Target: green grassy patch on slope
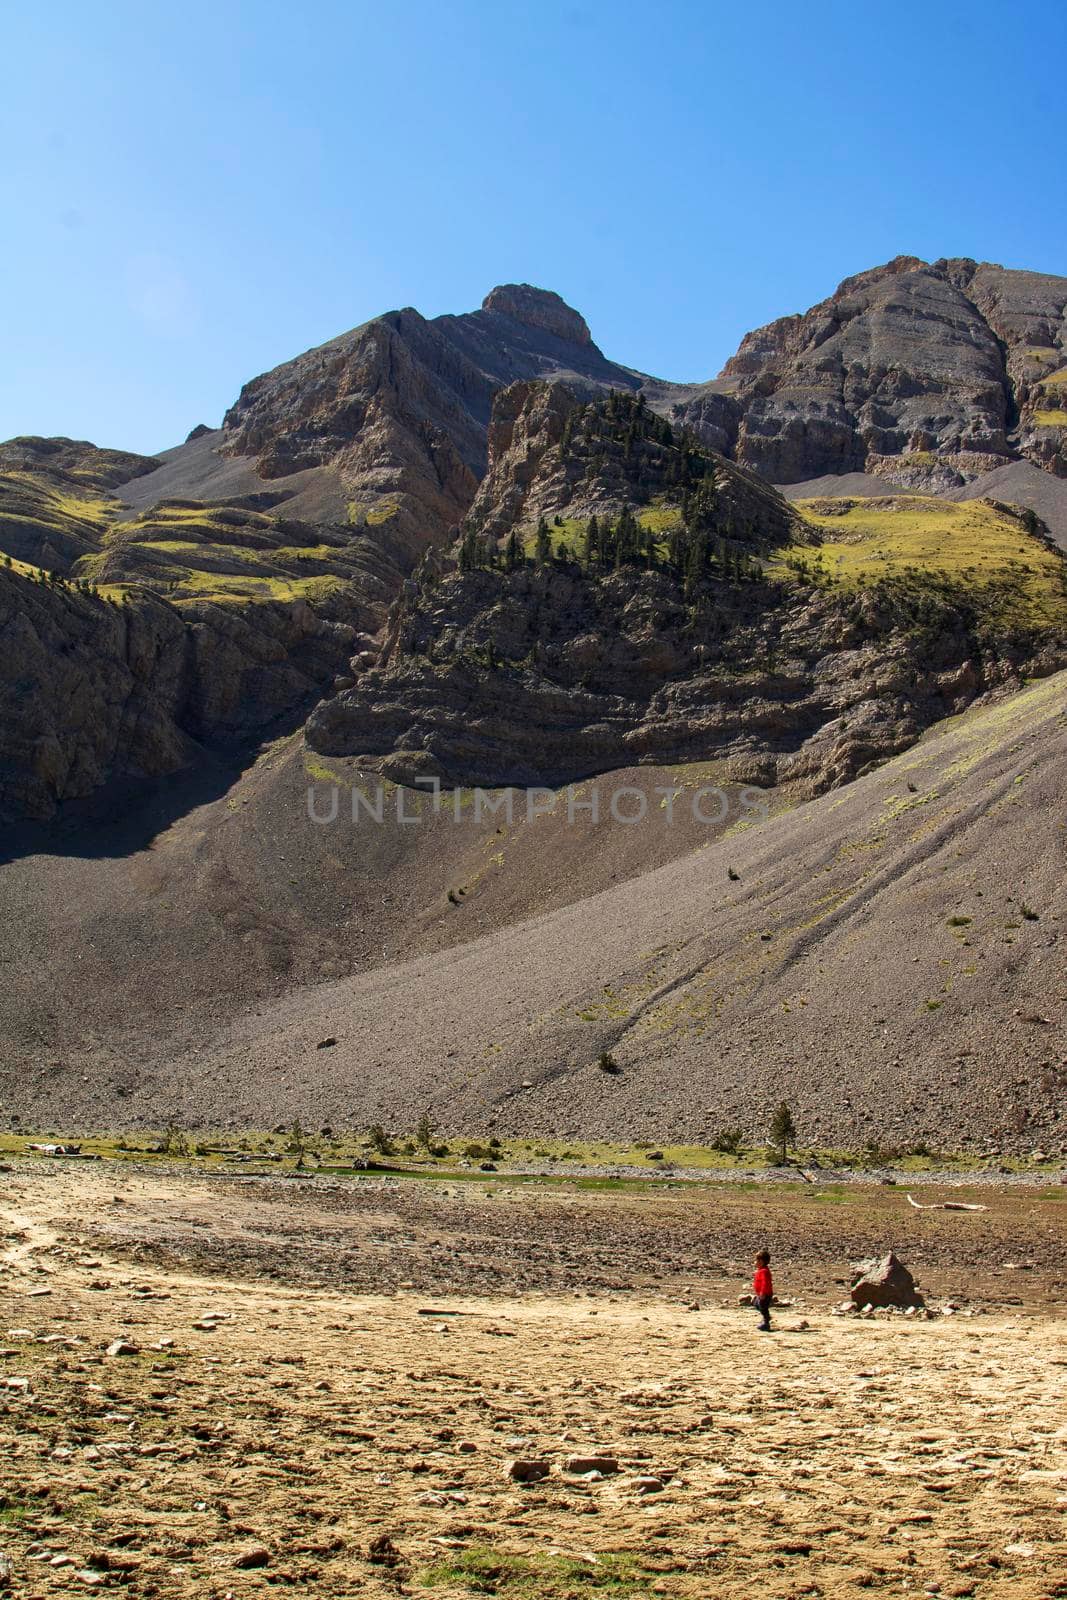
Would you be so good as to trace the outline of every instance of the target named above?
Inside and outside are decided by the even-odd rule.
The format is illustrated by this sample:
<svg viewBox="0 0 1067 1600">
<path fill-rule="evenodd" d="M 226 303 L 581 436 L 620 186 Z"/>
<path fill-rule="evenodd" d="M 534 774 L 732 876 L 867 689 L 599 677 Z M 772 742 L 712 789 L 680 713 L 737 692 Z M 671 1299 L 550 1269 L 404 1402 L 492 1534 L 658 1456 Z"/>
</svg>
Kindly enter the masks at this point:
<svg viewBox="0 0 1067 1600">
<path fill-rule="evenodd" d="M 0 549 L 5 522 L 36 530 L 43 535 L 50 533 L 74 535 L 79 540 L 99 541 L 109 523 L 116 504 L 87 489 L 84 493 L 74 493 L 52 485 L 28 472 L 14 470 L 0 474 Z"/>
<path fill-rule="evenodd" d="M 585 1595 L 624 1596 L 647 1594 L 655 1573 L 638 1555 L 627 1552 L 601 1553 L 584 1558 L 538 1552 L 522 1554 L 485 1545 L 469 1545 L 462 1550 L 449 1553 L 417 1573 L 416 1584 L 425 1589 L 441 1588 L 476 1595 L 500 1595 L 516 1600 L 580 1600 Z"/>
<path fill-rule="evenodd" d="M 557 557 L 565 544 L 573 557 L 584 554 L 586 532 L 589 519 L 562 518 L 549 523 L 550 546 L 553 558 Z M 536 550 L 536 523 L 531 523 L 520 531 L 519 535 L 523 550 L 527 557 L 533 558 Z"/>
<path fill-rule="evenodd" d="M 1067 568 L 1061 556 L 1011 515 L 984 501 L 951 502 L 919 496 L 889 497 L 803 500 L 795 504 L 807 523 L 817 528 L 823 542 L 816 548 L 794 546 L 771 565 L 798 567 L 829 585 L 855 589 L 890 578 L 928 579 L 955 585 L 994 620 L 1012 626 L 1067 627 Z"/>
<path fill-rule="evenodd" d="M 636 519 L 640 526 L 657 534 L 657 553 L 660 558 L 666 558 L 666 536 L 675 529 L 684 525 L 680 506 L 661 503 L 654 504 L 635 510 Z M 548 522 L 552 557 L 558 557 L 562 546 L 566 546 L 573 558 L 584 556 L 586 536 L 589 523 L 589 518 L 562 517 Z M 536 549 L 536 523 L 529 523 L 519 532 L 524 554 L 532 558 Z"/>
</svg>

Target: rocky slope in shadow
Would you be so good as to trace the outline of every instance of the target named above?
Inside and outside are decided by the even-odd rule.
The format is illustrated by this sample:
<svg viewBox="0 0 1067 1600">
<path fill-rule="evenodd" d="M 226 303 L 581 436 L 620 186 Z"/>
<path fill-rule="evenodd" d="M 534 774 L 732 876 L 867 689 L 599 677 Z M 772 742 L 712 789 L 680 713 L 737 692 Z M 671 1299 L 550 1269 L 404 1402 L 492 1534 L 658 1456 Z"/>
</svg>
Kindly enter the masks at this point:
<svg viewBox="0 0 1067 1600">
<path fill-rule="evenodd" d="M 48 818 L 65 801 L 83 799 L 112 779 L 163 777 L 201 759 L 200 743 L 244 741 L 309 705 L 345 671 L 352 654 L 380 628 L 401 575 L 385 554 L 358 532 L 304 524 L 245 507 L 169 501 L 136 519 L 123 519 L 114 491 L 127 473 L 142 470 L 146 460 L 72 441 L 30 439 L 0 449 L 0 818 Z"/>
<path fill-rule="evenodd" d="M 345 663 L 359 637 L 353 625 L 326 617 L 304 602 L 238 608 L 196 604 L 180 610 L 143 589 L 121 605 L 62 582 L 46 583 L 0 566 L 0 649 L 5 669 L 0 675 L 0 819 L 49 819 L 63 802 L 86 798 L 110 780 L 164 777 L 200 760 L 200 743 L 244 741 L 261 733 L 282 717 L 307 706 Z"/>
</svg>

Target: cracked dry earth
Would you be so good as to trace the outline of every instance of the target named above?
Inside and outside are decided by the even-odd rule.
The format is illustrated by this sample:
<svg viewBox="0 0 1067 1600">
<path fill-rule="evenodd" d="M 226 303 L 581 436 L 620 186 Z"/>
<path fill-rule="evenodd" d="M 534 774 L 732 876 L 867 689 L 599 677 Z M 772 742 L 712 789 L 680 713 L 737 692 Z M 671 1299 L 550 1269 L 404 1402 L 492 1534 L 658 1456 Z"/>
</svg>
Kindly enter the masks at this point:
<svg viewBox="0 0 1067 1600">
<path fill-rule="evenodd" d="M 342 1272 L 309 1283 L 295 1271 L 331 1219 L 308 1184 L 273 1209 L 274 1279 L 241 1259 L 241 1236 L 257 1229 L 256 1187 L 161 1173 L 72 1168 L 38 1162 L 3 1175 L 0 1358 L 0 1589 L 25 1597 L 75 1595 L 94 1588 L 126 1595 L 222 1600 L 290 1590 L 316 1597 L 497 1594 L 517 1600 L 585 1600 L 586 1596 L 768 1597 L 927 1594 L 1029 1599 L 1067 1595 L 1067 1335 L 1031 1272 L 1016 1307 L 966 1319 L 857 1321 L 828 1314 L 841 1289 L 809 1290 L 764 1339 L 716 1286 L 697 1311 L 652 1285 L 621 1293 L 572 1282 L 549 1293 L 520 1292 L 504 1273 L 498 1293 L 346 1290 Z M 714 1198 L 559 1193 L 536 1200 L 540 1220 L 574 1211 L 608 1235 L 662 1205 L 708 1209 Z M 380 1237 L 391 1203 L 380 1191 L 351 1203 L 352 1239 Z M 954 1217 L 956 1271 L 979 1227 L 997 1236 L 999 1207 L 1019 1203 L 994 1190 L 988 1218 Z M 466 1194 L 457 1193 L 452 1221 L 438 1189 L 425 1244 L 461 1236 Z M 816 1279 L 807 1237 L 833 1225 L 796 1214 L 792 1254 Z M 533 1202 L 518 1191 L 496 1197 L 504 1231 L 514 1231 Z M 1049 1199 L 1040 1218 L 1044 1249 L 1062 1245 L 1061 1207 Z M 524 1486 L 506 1475 L 515 1458 L 548 1464 L 548 1476 Z M 416 1238 L 420 1184 L 403 1191 L 404 1236 Z M 610 1456 L 604 1471 L 567 1472 L 571 1457 Z M 202 1257 L 198 1243 L 206 1232 L 231 1240 L 230 1250 Z M 766 1196 L 750 1195 L 752 1233 L 760 1229 Z"/>
</svg>

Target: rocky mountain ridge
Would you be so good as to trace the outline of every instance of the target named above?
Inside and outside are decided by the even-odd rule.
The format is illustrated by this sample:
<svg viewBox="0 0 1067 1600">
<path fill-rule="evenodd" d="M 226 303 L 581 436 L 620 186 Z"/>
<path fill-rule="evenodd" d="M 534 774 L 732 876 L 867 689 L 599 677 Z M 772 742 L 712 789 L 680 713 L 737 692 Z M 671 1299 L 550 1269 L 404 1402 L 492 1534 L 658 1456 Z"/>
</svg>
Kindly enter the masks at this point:
<svg viewBox="0 0 1067 1600">
<path fill-rule="evenodd" d="M 845 280 L 828 300 L 748 334 L 724 369 L 719 386 L 741 409 L 736 458 L 775 482 L 791 482 L 830 473 L 869 471 L 895 482 L 936 489 L 952 487 L 1022 457 L 1064 477 L 1067 414 L 1061 415 L 1054 397 L 1063 382 L 1067 350 L 1067 280 L 965 260 L 943 260 L 932 264 L 902 256 L 887 265 Z"/>
<path fill-rule="evenodd" d="M 112 629 L 62 630 L 75 613 L 38 595 L 27 612 L 16 583 L 7 611 L 22 618 L 5 654 L 4 694 L 33 706 L 67 755 L 25 767 L 26 745 L 6 745 L 6 804 L 33 805 L 36 816 L 112 775 L 169 771 L 183 738 L 244 736 L 336 687 L 343 693 L 374 654 L 390 601 L 428 550 L 445 552 L 459 524 L 476 525 L 487 538 L 543 513 L 582 521 L 600 504 L 619 510 L 626 484 L 605 481 L 602 461 L 584 484 L 559 464 L 559 433 L 570 405 L 612 393 L 641 396 L 647 411 L 743 471 L 722 474 L 723 493 L 742 492 L 771 542 L 790 513 L 757 479 L 803 480 L 817 473 L 860 472 L 868 482 L 959 495 L 990 477 L 1008 501 L 1019 473 L 1031 474 L 1020 496 L 1067 535 L 1067 511 L 1052 487 L 1064 473 L 1067 280 L 960 260 L 928 263 L 905 257 L 845 281 L 827 302 L 748 335 L 718 380 L 674 385 L 618 365 L 600 352 L 583 318 L 556 295 L 524 284 L 498 286 L 474 313 L 426 319 L 410 307 L 378 318 L 247 383 L 219 429 L 194 428 L 187 442 L 155 460 L 68 440 L 19 439 L 0 447 L 0 552 L 14 564 L 122 599 L 153 638 L 160 625 L 159 602 L 178 607 L 203 687 L 182 703 L 203 707 L 137 744 L 139 756 L 85 728 L 94 721 L 41 665 L 57 653 L 82 662 L 85 685 L 94 678 L 89 638 L 110 639 Z M 161 665 L 156 704 L 170 704 L 172 667 Z M 342 717 L 327 701 L 315 721 L 319 731 Z M 34 645 L 25 632 L 35 616 L 45 630 Z M 27 650 L 42 677 L 24 671 Z M 82 780 L 55 784 L 61 770 Z"/>
<path fill-rule="evenodd" d="M 1006 567 L 955 577 L 949 569 L 920 572 L 907 548 L 893 561 L 872 558 L 872 573 L 847 582 L 821 560 L 843 523 L 846 555 L 856 555 L 860 532 L 846 521 L 854 502 L 815 502 L 807 518 L 756 479 L 676 431 L 633 396 L 582 403 L 562 385 L 520 383 L 498 396 L 490 429 L 490 461 L 455 574 L 428 561 L 394 606 L 386 650 L 378 663 L 314 710 L 305 733 L 313 750 L 377 761 L 398 782 L 434 777 L 449 785 L 559 784 L 626 765 L 720 759 L 736 781 L 820 793 L 906 748 L 926 728 L 990 692 L 1067 665 L 1067 565 L 1031 516 L 988 504 L 970 511 L 976 563 L 984 540 L 1005 542 Z M 872 501 L 874 518 L 929 519 L 927 501 Z"/>
</svg>

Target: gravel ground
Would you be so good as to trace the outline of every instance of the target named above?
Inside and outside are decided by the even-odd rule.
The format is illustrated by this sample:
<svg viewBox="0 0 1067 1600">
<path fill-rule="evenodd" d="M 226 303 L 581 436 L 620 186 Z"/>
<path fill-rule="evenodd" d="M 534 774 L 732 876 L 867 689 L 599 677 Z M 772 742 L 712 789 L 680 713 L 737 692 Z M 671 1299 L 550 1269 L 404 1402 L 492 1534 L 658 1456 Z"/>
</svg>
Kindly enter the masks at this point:
<svg viewBox="0 0 1067 1600">
<path fill-rule="evenodd" d="M 375 830 L 373 844 L 294 822 L 304 781 L 297 748 L 251 770 L 227 799 L 189 814 L 145 849 L 111 860 L 30 856 L 0 872 L 5 982 L 0 992 L 0 1113 L 52 1127 L 263 1127 L 279 1123 L 411 1129 L 426 1109 L 443 1132 L 703 1143 L 732 1126 L 759 1140 L 778 1101 L 791 1104 L 803 1146 L 846 1149 L 878 1145 L 1067 1154 L 1067 1004 L 1061 936 L 1067 881 L 1067 841 L 1060 818 L 1067 745 L 1063 673 L 947 726 L 889 764 L 837 792 L 707 843 L 629 829 L 462 832 L 454 828 Z M 445 893 L 458 880 L 471 891 L 458 909 Z M 608 1076 L 596 1064 L 606 1049 L 622 1070 Z"/>
<path fill-rule="evenodd" d="M 1016 1270 L 1019 1301 L 925 1321 L 832 1318 L 827 1265 L 904 1218 L 909 1256 L 939 1293 L 961 1281 L 982 1294 L 998 1285 L 993 1260 L 1024 1242 L 1049 1261 L 1063 1259 L 1065 1208 L 1021 1189 L 985 1190 L 989 1214 L 904 1213 L 892 1191 L 854 1190 L 845 1208 L 804 1201 L 781 1189 L 598 1195 L 472 1195 L 469 1187 L 223 1182 L 179 1175 L 26 1164 L 3 1178 L 0 1294 L 7 1333 L 0 1362 L 0 1491 L 10 1583 L 26 1596 L 68 1596 L 94 1587 L 162 1600 L 238 1600 L 291 1587 L 325 1597 L 496 1594 L 511 1600 L 584 1600 L 603 1593 L 684 1600 L 912 1592 L 994 1600 L 1052 1600 L 1067 1593 L 1063 1506 L 1067 1478 L 1061 1372 L 1067 1360 L 1062 1309 L 1047 1297 L 1057 1275 Z M 739 1273 L 721 1251 L 748 1257 L 753 1238 L 773 1238 L 781 1289 L 794 1298 L 765 1339 L 735 1303 Z M 687 1301 L 674 1292 L 680 1269 L 691 1274 Z"/>
</svg>

